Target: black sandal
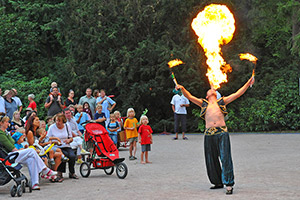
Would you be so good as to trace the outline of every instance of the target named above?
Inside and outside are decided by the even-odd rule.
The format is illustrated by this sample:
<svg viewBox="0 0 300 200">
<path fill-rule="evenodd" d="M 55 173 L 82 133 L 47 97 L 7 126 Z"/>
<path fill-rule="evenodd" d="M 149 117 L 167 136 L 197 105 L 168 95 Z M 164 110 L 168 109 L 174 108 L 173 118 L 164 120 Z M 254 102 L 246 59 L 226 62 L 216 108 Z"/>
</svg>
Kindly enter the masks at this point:
<svg viewBox="0 0 300 200">
<path fill-rule="evenodd" d="M 226 189 L 226 195 L 230 195 L 233 194 L 233 188 L 229 189 Z"/>
<path fill-rule="evenodd" d="M 63 180 L 63 177 L 60 177 L 58 176 L 54 179 L 50 179 L 50 180 L 52 183 L 59 182 L 59 183 L 63 182 L 64 178 Z"/>
<path fill-rule="evenodd" d="M 69 174 L 69 178 L 75 179 L 79 179 L 79 178 L 75 173 L 73 174 Z"/>
</svg>

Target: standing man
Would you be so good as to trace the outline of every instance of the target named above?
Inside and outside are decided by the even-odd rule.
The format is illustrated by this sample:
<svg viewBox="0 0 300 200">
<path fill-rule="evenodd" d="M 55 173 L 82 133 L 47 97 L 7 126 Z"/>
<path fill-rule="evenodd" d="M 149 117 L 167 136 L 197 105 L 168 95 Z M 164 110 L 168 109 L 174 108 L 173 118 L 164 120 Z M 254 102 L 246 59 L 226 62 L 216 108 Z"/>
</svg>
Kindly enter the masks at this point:
<svg viewBox="0 0 300 200">
<path fill-rule="evenodd" d="M 17 97 L 17 93 L 18 94 L 16 89 L 14 88 L 11 89 L 13 97 L 12 95 L 12 97 L 17 104 L 19 110 L 17 110 L 21 113 L 23 106 L 21 101 L 19 97 Z"/>
<path fill-rule="evenodd" d="M 205 123 L 206 129 L 204 133 L 204 143 L 205 157 L 207 172 L 210 182 L 214 185 L 209 189 L 214 189 L 223 188 L 226 184 L 226 194 L 232 194 L 233 192 L 234 179 L 233 166 L 231 155 L 231 151 L 230 142 L 229 136 L 224 118 L 224 114 L 227 114 L 226 107 L 228 104 L 235 100 L 239 97 L 244 94 L 250 85 L 254 84 L 254 77 L 251 77 L 246 84 L 242 87 L 236 92 L 228 96 L 222 97 L 217 101 L 217 92 L 213 89 L 208 90 L 207 93 L 206 99 L 200 99 L 193 96 L 182 86 L 178 84 L 177 88 L 182 90 L 183 94 L 191 101 L 200 107 L 201 107 L 201 111 L 200 116 L 205 119 Z M 219 160 L 219 156 L 222 164 L 222 169 Z"/>
<path fill-rule="evenodd" d="M 58 88 L 57 87 L 53 87 L 52 90 L 52 95 L 51 95 L 47 97 L 45 105 L 44 105 L 47 110 L 48 108 L 48 112 L 47 115 L 49 116 L 53 116 L 57 114 L 58 113 L 62 112 L 62 110 L 64 106 L 62 102 L 63 102 L 62 98 L 59 94 Z"/>
<path fill-rule="evenodd" d="M 189 107 L 189 100 L 182 94 L 181 90 L 178 90 L 174 89 L 173 92 L 175 94 L 173 97 L 171 101 L 172 109 L 174 113 L 174 130 L 176 134 L 176 135 L 173 139 L 173 140 L 177 140 L 178 139 L 179 125 L 181 125 L 182 137 L 183 140 L 187 140 L 189 138 L 185 137 L 186 127 L 186 120 L 187 112 L 186 107 Z"/>
<path fill-rule="evenodd" d="M 111 99 L 110 97 L 106 96 L 106 93 L 104 89 L 101 89 L 100 91 L 100 95 L 97 99 L 96 103 L 98 104 L 98 103 L 102 105 L 102 113 L 104 113 L 106 118 L 106 122 L 105 120 L 106 126 L 109 122 L 110 118 L 110 113 L 114 108 L 116 106 L 116 102 Z M 101 114 L 100 112 L 99 114 Z"/>
<path fill-rule="evenodd" d="M 86 102 L 88 102 L 89 103 L 92 114 L 92 116 L 94 116 L 96 107 L 96 100 L 92 95 L 92 90 L 91 88 L 87 88 L 86 91 L 86 95 L 81 97 L 78 104 L 82 105 Z"/>
<path fill-rule="evenodd" d="M 5 106 L 5 101 L 3 97 L 2 96 L 2 88 L 0 88 L 0 113 L 4 113 L 5 114 L 6 113 Z"/>
</svg>

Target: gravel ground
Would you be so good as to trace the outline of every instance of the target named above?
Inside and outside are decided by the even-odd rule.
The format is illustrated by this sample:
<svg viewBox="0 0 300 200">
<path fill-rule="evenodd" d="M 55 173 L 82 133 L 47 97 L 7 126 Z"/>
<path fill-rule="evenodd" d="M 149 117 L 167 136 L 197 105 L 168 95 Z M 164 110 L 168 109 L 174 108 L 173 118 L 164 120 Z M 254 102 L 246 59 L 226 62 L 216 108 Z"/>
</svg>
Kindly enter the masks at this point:
<svg viewBox="0 0 300 200">
<path fill-rule="evenodd" d="M 197 134 L 186 134 L 190 139 L 186 141 L 179 139 L 177 142 L 172 140 L 173 135 L 155 135 L 152 150 L 149 154 L 149 159 L 154 163 L 144 165 L 140 163 L 140 146 L 138 146 L 137 156 L 139 160 L 131 161 L 128 160 L 129 150 L 124 148 L 120 148 L 120 157 L 124 157 L 129 170 L 128 175 L 124 180 L 118 178 L 114 172 L 112 176 L 106 175 L 101 169 L 93 170 L 88 178 L 81 178 L 79 171 L 79 165 L 76 166 L 76 172 L 80 179 L 78 180 L 71 180 L 66 177 L 63 183 L 51 183 L 45 179 L 40 181 L 41 190 L 23 194 L 22 199 L 86 199 L 123 199 L 210 199 L 216 200 L 220 199 L 265 200 L 279 200 L 300 199 L 300 192 L 299 188 L 300 182 L 300 134 L 231 134 L 232 155 L 234 164 L 235 178 L 234 194 L 230 196 L 225 195 L 225 189 L 213 190 L 209 189 L 210 185 L 206 173 L 203 148 L 203 135 Z M 13 184 L 12 180 L 9 184 L 0 187 L 0 199 L 10 199 L 9 188 Z M 28 174 L 28 170 L 25 166 L 22 171 Z"/>
</svg>

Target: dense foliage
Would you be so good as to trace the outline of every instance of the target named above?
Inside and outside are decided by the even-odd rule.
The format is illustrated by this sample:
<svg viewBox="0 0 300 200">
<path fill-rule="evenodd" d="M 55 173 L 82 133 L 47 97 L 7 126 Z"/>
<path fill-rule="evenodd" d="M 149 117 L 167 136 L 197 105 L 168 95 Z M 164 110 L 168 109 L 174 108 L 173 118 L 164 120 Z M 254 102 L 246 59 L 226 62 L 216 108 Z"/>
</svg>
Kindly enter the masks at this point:
<svg viewBox="0 0 300 200">
<path fill-rule="evenodd" d="M 299 114 L 300 108 L 300 101 L 298 80 L 300 76 L 299 64 L 300 48 L 300 6 L 296 0 L 272 0 L 262 1 L 254 0 L 240 1 L 234 0 L 212 1 L 191 0 L 187 1 L 175 0 L 112 0 L 108 1 L 90 0 L 71 0 L 67 1 L 57 0 L 0 0 L 0 25 L 1 89 L 16 87 L 20 92 L 20 96 L 26 104 L 27 94 L 36 93 L 40 116 L 45 116 L 44 102 L 48 94 L 51 81 L 57 81 L 64 97 L 70 88 L 74 89 L 77 98 L 83 95 L 86 88 L 100 89 L 105 88 L 108 94 L 114 94 L 118 109 L 125 115 L 127 108 L 134 107 L 138 117 L 146 107 L 149 111 L 150 124 L 156 132 L 166 131 L 172 131 L 173 116 L 170 104 L 174 84 L 170 78 L 167 63 L 170 59 L 181 58 L 185 64 L 174 69 L 177 80 L 197 97 L 205 97 L 207 86 L 205 56 L 190 25 L 197 13 L 210 3 L 220 3 L 228 5 L 234 14 L 236 21 L 236 31 L 232 42 L 222 47 L 224 57 L 233 68 L 233 72 L 229 75 L 229 82 L 223 85 L 220 91 L 223 95 L 229 95 L 240 87 L 250 78 L 253 65 L 248 62 L 239 60 L 238 53 L 249 52 L 258 57 L 256 84 L 239 99 L 228 106 L 229 116 L 227 123 L 231 131 L 263 131 L 298 130 L 300 126 Z M 197 116 L 199 109 L 193 104 L 189 110 L 189 131 L 203 130 L 204 124 Z"/>
</svg>

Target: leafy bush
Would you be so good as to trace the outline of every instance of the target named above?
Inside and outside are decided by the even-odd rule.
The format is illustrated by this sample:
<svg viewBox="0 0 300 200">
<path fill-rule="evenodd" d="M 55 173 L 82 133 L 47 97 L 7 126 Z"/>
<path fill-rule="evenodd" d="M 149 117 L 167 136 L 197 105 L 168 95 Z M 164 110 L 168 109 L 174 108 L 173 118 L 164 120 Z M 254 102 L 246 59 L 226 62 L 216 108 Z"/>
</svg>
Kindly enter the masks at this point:
<svg viewBox="0 0 300 200">
<path fill-rule="evenodd" d="M 48 77 L 38 78 L 40 79 L 26 80 L 22 75 L 18 73 L 16 69 L 12 70 L 10 70 L 0 76 L 0 79 L 2 91 L 4 91 L 8 89 L 15 88 L 18 92 L 18 96 L 21 100 L 23 104 L 23 115 L 25 115 L 25 111 L 24 113 L 25 108 L 29 105 L 28 96 L 31 93 L 35 95 L 35 99 L 34 99 L 37 105 L 38 115 L 42 120 L 46 117 L 47 113 L 46 109 L 44 108 L 44 104 L 46 99 L 49 94 L 49 91 L 51 82 L 49 78 Z"/>
</svg>

